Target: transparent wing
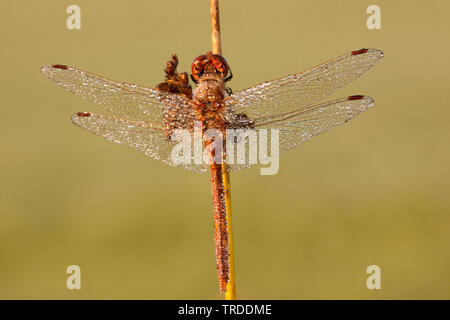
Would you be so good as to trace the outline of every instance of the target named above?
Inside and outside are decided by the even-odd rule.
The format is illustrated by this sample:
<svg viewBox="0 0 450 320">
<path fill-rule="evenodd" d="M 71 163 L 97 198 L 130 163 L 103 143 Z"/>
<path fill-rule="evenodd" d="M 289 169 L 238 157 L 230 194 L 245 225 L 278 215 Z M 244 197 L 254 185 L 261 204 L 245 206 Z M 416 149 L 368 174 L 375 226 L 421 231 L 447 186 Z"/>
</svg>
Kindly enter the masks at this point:
<svg viewBox="0 0 450 320">
<path fill-rule="evenodd" d="M 255 122 L 256 128 L 279 129 L 279 139 L 280 153 L 287 151 L 307 141 L 311 138 L 345 123 L 360 114 L 364 111 L 373 106 L 374 102 L 373 98 L 366 96 L 357 95 L 344 98 L 309 107 L 301 110 L 270 117 L 262 118 Z"/>
<path fill-rule="evenodd" d="M 158 125 L 153 125 L 149 122 L 124 119 L 112 116 L 95 114 L 82 112 L 72 115 L 72 122 L 78 126 L 104 138 L 109 141 L 125 145 L 137 150 L 154 159 L 160 160 L 169 165 L 178 166 L 200 173 L 206 170 L 206 165 L 195 165 L 193 161 L 189 162 L 192 164 L 175 164 L 172 160 L 171 154 L 174 147 L 177 142 L 173 142 L 168 140 L 165 135 L 162 127 Z"/>
<path fill-rule="evenodd" d="M 373 105 L 374 101 L 371 97 L 357 95 L 359 96 L 352 96 L 320 104 L 299 110 L 286 113 L 274 116 L 269 116 L 255 120 L 255 129 L 267 129 L 269 135 L 272 134 L 271 129 L 278 130 L 279 134 L 279 153 L 287 151 L 307 141 L 313 137 L 338 126 L 352 119 Z M 233 170 L 237 170 L 251 166 L 246 157 L 246 163 L 242 164 L 230 165 Z M 262 131 L 256 130 L 260 135 Z M 266 148 L 270 151 L 270 145 Z M 272 139 L 268 136 L 267 141 Z M 248 154 L 248 145 L 246 151 Z"/>
<path fill-rule="evenodd" d="M 260 84 L 237 92 L 227 98 L 224 102 L 225 106 L 235 113 L 244 113 L 250 118 L 255 119 L 275 114 L 281 114 L 315 104 L 320 100 L 328 96 L 338 89 L 344 86 L 364 73 L 380 61 L 383 56 L 383 52 L 377 49 L 360 49 L 336 58 L 311 69 L 297 74 L 287 76 Z"/>
<path fill-rule="evenodd" d="M 176 105 L 178 109 L 190 108 L 190 101 L 181 96 L 162 92 L 157 90 L 123 82 L 118 82 L 68 66 L 62 65 L 47 65 L 41 68 L 42 74 L 56 83 L 68 91 L 73 93 L 102 107 L 111 112 L 124 117 L 155 123 L 163 123 L 162 113 L 173 105 Z"/>
</svg>

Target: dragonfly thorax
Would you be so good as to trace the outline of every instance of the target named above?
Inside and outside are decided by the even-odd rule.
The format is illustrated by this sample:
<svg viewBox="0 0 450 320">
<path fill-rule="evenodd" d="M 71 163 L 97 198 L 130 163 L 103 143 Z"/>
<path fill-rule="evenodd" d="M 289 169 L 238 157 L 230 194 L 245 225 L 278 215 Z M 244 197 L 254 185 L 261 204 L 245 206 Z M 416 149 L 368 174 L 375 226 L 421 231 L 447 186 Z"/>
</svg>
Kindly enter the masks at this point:
<svg viewBox="0 0 450 320">
<path fill-rule="evenodd" d="M 208 107 L 208 105 L 212 104 L 216 105 L 221 103 L 228 95 L 225 88 L 222 78 L 218 75 L 214 74 L 210 74 L 204 76 L 199 79 L 197 87 L 193 91 L 193 98 L 194 102 L 198 105 L 204 105 L 204 107 Z"/>
</svg>

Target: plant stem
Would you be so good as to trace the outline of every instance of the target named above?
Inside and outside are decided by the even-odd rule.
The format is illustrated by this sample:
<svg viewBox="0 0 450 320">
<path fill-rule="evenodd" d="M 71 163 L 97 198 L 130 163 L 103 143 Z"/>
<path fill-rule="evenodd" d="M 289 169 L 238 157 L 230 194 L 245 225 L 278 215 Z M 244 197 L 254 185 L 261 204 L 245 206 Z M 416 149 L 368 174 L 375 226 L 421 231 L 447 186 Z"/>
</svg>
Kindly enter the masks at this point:
<svg viewBox="0 0 450 320">
<path fill-rule="evenodd" d="M 220 26 L 219 9 L 218 0 L 210 0 L 210 10 L 211 18 L 212 40 L 212 45 L 213 53 L 216 54 L 222 54 L 221 40 L 220 31 Z"/>
</svg>

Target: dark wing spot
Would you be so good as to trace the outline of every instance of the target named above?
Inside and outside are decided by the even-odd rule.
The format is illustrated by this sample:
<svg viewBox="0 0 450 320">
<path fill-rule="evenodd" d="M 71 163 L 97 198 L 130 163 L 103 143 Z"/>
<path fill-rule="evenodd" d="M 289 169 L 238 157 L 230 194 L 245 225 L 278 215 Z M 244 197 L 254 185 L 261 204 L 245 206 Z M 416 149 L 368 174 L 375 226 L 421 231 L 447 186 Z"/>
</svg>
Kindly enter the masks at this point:
<svg viewBox="0 0 450 320">
<path fill-rule="evenodd" d="M 348 100 L 360 100 L 364 98 L 364 96 L 362 95 L 352 95 L 354 96 L 350 96 L 349 95 Z"/>
<path fill-rule="evenodd" d="M 67 70 L 68 68 L 68 66 L 59 64 L 55 64 L 51 66 L 54 68 L 60 69 L 64 70 Z"/>
<path fill-rule="evenodd" d="M 352 50 L 352 55 L 357 55 L 365 53 L 367 53 L 369 49 L 366 49 L 364 48 L 359 50 L 353 51 Z"/>
<path fill-rule="evenodd" d="M 78 112 L 76 115 L 79 117 L 87 117 L 91 116 L 91 113 L 87 112 Z"/>
</svg>

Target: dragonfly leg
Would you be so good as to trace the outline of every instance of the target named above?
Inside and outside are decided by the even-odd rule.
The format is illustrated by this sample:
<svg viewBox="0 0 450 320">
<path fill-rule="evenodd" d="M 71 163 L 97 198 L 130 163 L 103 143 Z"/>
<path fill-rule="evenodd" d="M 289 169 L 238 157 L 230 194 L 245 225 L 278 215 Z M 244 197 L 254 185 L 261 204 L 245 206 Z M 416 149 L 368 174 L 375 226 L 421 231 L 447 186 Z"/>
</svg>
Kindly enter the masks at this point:
<svg viewBox="0 0 450 320">
<path fill-rule="evenodd" d="M 156 86 L 156 89 L 165 92 L 184 95 L 186 98 L 191 99 L 192 97 L 192 89 L 189 82 L 188 74 L 185 72 L 180 74 L 177 72 L 178 58 L 174 53 L 170 60 L 166 63 L 165 74 L 165 80 Z"/>
</svg>

